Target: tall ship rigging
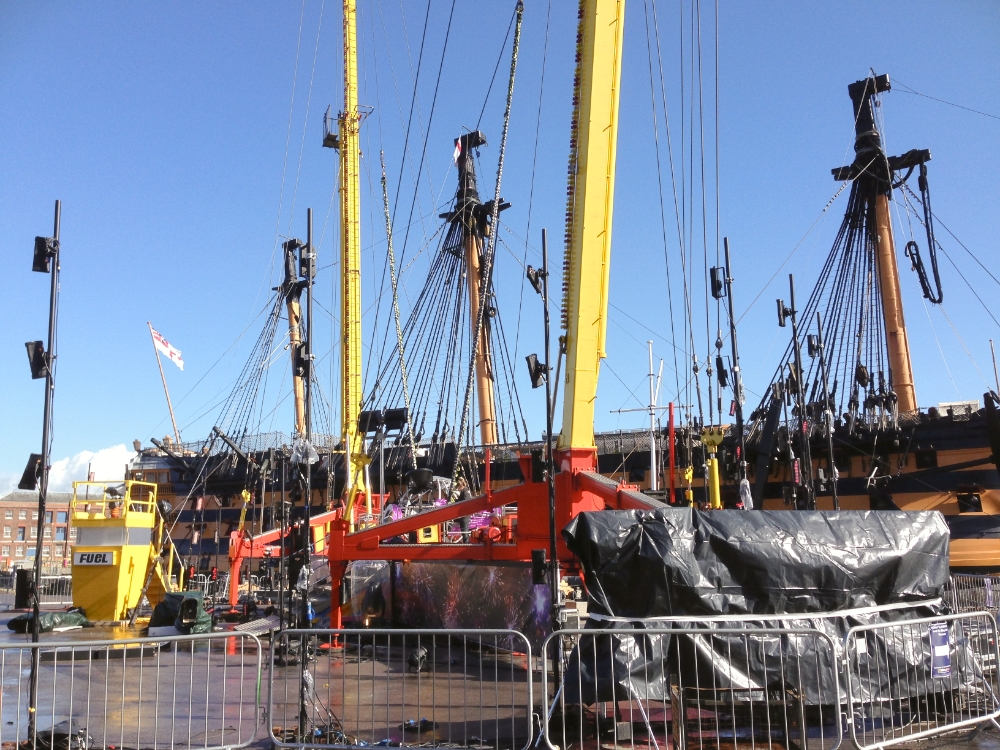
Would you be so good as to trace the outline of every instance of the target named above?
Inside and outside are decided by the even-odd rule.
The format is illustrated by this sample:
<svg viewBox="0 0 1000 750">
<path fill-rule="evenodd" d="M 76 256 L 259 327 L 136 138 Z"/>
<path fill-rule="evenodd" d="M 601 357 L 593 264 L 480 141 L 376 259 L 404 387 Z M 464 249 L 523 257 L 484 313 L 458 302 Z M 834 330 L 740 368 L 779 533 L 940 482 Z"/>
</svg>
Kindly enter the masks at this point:
<svg viewBox="0 0 1000 750">
<path fill-rule="evenodd" d="M 239 574 L 299 555 L 294 567 L 314 566 L 335 623 L 355 606 L 349 588 L 354 563 L 515 565 L 525 587 L 539 562 L 574 573 L 574 559 L 552 534 L 582 510 L 670 505 L 775 510 L 942 510 L 951 525 L 954 568 L 996 569 L 1000 482 L 994 463 L 1000 440 L 996 393 L 986 393 L 984 408 L 962 404 L 920 411 L 901 299 L 899 261 L 892 221 L 893 196 L 912 206 L 926 238 L 908 240 L 905 250 L 930 302 L 941 301 L 925 149 L 886 156 L 874 102 L 891 87 L 887 76 L 872 76 L 849 86 L 856 131 L 854 163 L 834 169 L 834 178 L 850 186 L 847 210 L 835 244 L 801 310 L 791 295 L 778 301 L 780 323 L 794 335 L 760 403 L 744 418 L 734 329 L 730 368 L 724 367 L 719 333 L 716 394 L 732 388 L 736 425 L 695 419 L 630 435 L 594 433 L 594 404 L 601 359 L 605 356 L 616 145 L 617 107 L 624 22 L 617 4 L 598 0 L 580 5 L 569 174 L 559 363 L 541 363 L 563 389 L 562 426 L 552 453 L 543 441 L 529 441 L 491 269 L 502 202 L 498 177 L 494 198 L 483 201 L 476 171 L 476 152 L 487 147 L 484 132 L 472 130 L 455 138 L 458 185 L 420 294 L 390 344 L 367 361 L 372 382 L 362 389 L 359 132 L 364 110 L 358 106 L 353 2 L 344 3 L 344 108 L 323 141 L 339 151 L 341 432 L 327 436 L 312 430 L 309 421 L 314 355 L 299 298 L 316 271 L 312 237 L 285 245 L 286 275 L 252 361 L 234 393 L 250 393 L 270 353 L 281 315 L 286 315 L 294 378 L 294 435 L 253 435 L 249 409 L 234 395 L 209 442 L 182 448 L 163 443 L 143 453 L 130 470 L 134 479 L 163 478 L 173 489 L 188 544 L 184 554 L 200 568 L 232 566 L 230 599 L 247 595 Z M 729 268 L 713 269 L 711 288 L 718 298 L 733 294 Z M 392 247 L 392 218 L 385 200 L 387 239 Z M 516 34 L 510 86 L 516 69 Z"/>
</svg>

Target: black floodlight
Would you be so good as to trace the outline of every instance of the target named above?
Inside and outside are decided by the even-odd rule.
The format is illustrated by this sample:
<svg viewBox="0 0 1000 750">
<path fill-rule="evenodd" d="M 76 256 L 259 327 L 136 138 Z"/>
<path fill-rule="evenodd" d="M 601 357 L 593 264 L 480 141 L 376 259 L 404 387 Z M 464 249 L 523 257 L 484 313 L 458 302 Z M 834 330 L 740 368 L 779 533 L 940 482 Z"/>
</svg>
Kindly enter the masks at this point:
<svg viewBox="0 0 1000 750">
<path fill-rule="evenodd" d="M 729 384 L 729 371 L 725 368 L 722 356 L 716 356 L 716 367 L 718 380 L 720 388 L 726 388 Z"/>
<path fill-rule="evenodd" d="M 365 410 L 360 413 L 358 421 L 358 431 L 364 434 L 376 431 L 385 424 L 385 412 L 382 410 Z"/>
<path fill-rule="evenodd" d="M 710 269 L 711 292 L 714 299 L 719 299 L 725 297 L 725 268 L 721 267 L 714 267 Z"/>
<path fill-rule="evenodd" d="M 529 265 L 526 270 L 526 274 L 529 281 L 537 293 L 541 295 L 543 292 L 542 283 L 541 281 L 545 274 L 544 269 L 536 269 Z"/>
<path fill-rule="evenodd" d="M 34 272 L 49 273 L 51 269 L 50 259 L 55 256 L 58 246 L 58 241 L 52 238 L 42 237 L 35 236 L 32 271 Z"/>
<path fill-rule="evenodd" d="M 820 349 L 818 336 L 814 334 L 807 335 L 807 345 L 808 355 L 812 358 L 819 356 Z"/>
<path fill-rule="evenodd" d="M 299 245 L 299 276 L 304 279 L 315 278 L 316 272 L 316 267 L 315 254 L 309 244 Z"/>
<path fill-rule="evenodd" d="M 533 389 L 539 388 L 545 384 L 545 380 L 547 367 L 538 361 L 537 355 L 531 354 L 526 356 L 526 359 Z"/>
<path fill-rule="evenodd" d="M 786 319 L 791 316 L 793 311 L 786 307 L 781 299 L 776 300 L 778 319 L 778 323 L 780 327 L 786 327 Z"/>
<path fill-rule="evenodd" d="M 395 431 L 404 429 L 408 420 L 408 410 L 405 408 L 394 408 L 385 410 L 384 415 L 384 424 L 387 431 Z"/>
<path fill-rule="evenodd" d="M 304 342 L 300 342 L 295 349 L 294 358 L 294 375 L 297 377 L 306 378 L 310 378 L 311 364 L 312 356 L 307 353 L 307 344 Z"/>
<path fill-rule="evenodd" d="M 546 583 L 546 573 L 547 565 L 545 549 L 533 549 L 531 552 L 531 559 L 532 581 L 534 585 L 541 585 Z"/>
<path fill-rule="evenodd" d="M 18 489 L 31 491 L 37 489 L 37 481 L 41 470 L 42 454 L 31 453 L 21 478 L 18 484 Z"/>
<path fill-rule="evenodd" d="M 48 358 L 44 350 L 44 346 L 42 341 L 25 342 L 32 379 L 44 379 L 48 374 Z"/>
</svg>

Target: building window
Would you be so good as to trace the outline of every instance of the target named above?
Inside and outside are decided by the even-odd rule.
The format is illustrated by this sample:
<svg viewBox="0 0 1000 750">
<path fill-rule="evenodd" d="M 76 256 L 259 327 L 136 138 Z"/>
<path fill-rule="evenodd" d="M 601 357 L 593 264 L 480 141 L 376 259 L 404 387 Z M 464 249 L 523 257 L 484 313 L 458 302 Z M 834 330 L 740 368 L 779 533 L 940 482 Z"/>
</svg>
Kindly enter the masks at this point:
<svg viewBox="0 0 1000 750">
<path fill-rule="evenodd" d="M 30 558 L 34 558 L 36 555 L 36 548 L 32 547 L 28 547 L 27 550 L 27 557 Z"/>
<path fill-rule="evenodd" d="M 16 537 L 17 541 L 24 541 L 26 537 L 26 528 L 23 526 L 19 526 L 17 529 L 17 535 Z"/>
<path fill-rule="evenodd" d="M 66 524 L 68 521 L 68 511 L 60 511 L 56 513 L 56 522 L 59 524 Z"/>
<path fill-rule="evenodd" d="M 15 547 L 15 556 L 18 557 L 23 557 L 24 553 L 24 549 L 23 546 L 19 545 Z"/>
<path fill-rule="evenodd" d="M 14 519 L 13 518 L 13 511 L 12 509 L 8 509 L 6 510 L 5 511 L 5 519 L 10 520 Z"/>
<path fill-rule="evenodd" d="M 4 529 L 4 538 L 11 538 L 12 534 L 12 530 L 10 526 L 5 526 Z"/>
<path fill-rule="evenodd" d="M 48 545 L 44 546 L 43 547 L 42 553 L 43 557 L 49 557 L 50 555 L 50 549 Z"/>
<path fill-rule="evenodd" d="M 37 527 L 33 526 L 31 527 L 30 528 L 30 537 L 33 539 L 37 538 Z"/>
<path fill-rule="evenodd" d="M 45 538 L 51 538 L 52 534 L 52 530 L 51 527 L 46 526 L 43 533 Z"/>
<path fill-rule="evenodd" d="M 63 552 L 64 545 L 60 544 L 55 544 L 54 547 L 54 551 L 56 555 L 56 556 L 60 556 L 64 553 Z"/>
<path fill-rule="evenodd" d="M 55 536 L 56 541 L 66 541 L 66 526 L 59 526 L 61 527 L 56 527 Z"/>
<path fill-rule="evenodd" d="M 4 557 L 9 557 L 10 555 L 10 549 L 11 549 L 9 545 L 4 545 L 0 551 L 0 553 Z"/>
<path fill-rule="evenodd" d="M 27 513 L 25 509 L 21 509 L 19 510 L 19 514 L 18 516 L 19 520 L 26 520 L 27 516 Z"/>
<path fill-rule="evenodd" d="M 75 539 L 77 535 L 77 531 L 76 527 L 70 527 L 70 529 L 69 533 L 70 539 Z"/>
<path fill-rule="evenodd" d="M 47 510 L 45 519 L 46 523 L 47 523 L 51 524 L 53 520 L 53 513 L 52 511 L 48 511 Z"/>
<path fill-rule="evenodd" d="M 32 520 L 38 520 L 39 516 L 38 514 L 38 510 L 33 510 L 32 513 Z"/>
</svg>

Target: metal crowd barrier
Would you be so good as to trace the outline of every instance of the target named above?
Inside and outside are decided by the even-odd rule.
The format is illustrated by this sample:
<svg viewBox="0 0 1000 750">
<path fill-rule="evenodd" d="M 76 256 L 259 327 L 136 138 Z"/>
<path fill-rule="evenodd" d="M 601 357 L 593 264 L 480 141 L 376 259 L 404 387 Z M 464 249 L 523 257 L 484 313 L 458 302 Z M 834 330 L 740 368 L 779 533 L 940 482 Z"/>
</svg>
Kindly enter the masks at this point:
<svg viewBox="0 0 1000 750">
<path fill-rule="evenodd" d="M 204 574 L 199 574 L 193 579 L 186 583 L 188 590 L 202 591 L 206 604 L 228 600 L 228 583 L 229 577 L 228 573 L 220 573 L 217 579 L 213 580 L 208 576 Z"/>
<path fill-rule="evenodd" d="M 273 641 L 268 715 L 272 742 L 277 746 L 325 748 L 371 745 L 444 745 L 466 747 L 488 747 L 494 750 L 524 750 L 531 744 L 533 699 L 530 643 L 521 633 L 505 630 L 290 630 L 276 635 Z"/>
<path fill-rule="evenodd" d="M 548 686 L 554 670 L 563 669 L 555 695 L 547 701 L 543 723 L 544 738 L 550 750 L 570 750 L 596 747 L 677 749 L 730 747 L 751 748 L 797 747 L 803 750 L 835 750 L 842 740 L 837 651 L 833 639 L 818 630 L 763 627 L 729 628 L 688 627 L 680 623 L 650 623 L 651 629 L 563 630 L 548 637 L 543 646 L 543 685 Z"/>
<path fill-rule="evenodd" d="M 996 618 L 987 611 L 853 627 L 844 639 L 847 722 L 852 740 L 862 750 L 887 747 L 969 727 L 982 726 L 990 722 L 999 727 L 1000 705 L 997 665 L 999 661 Z"/>
<path fill-rule="evenodd" d="M 68 605 L 72 604 L 73 599 L 72 590 L 72 575 L 42 575 L 38 589 L 40 604 L 63 604 Z"/>
<path fill-rule="evenodd" d="M 991 612 L 996 617 L 1000 611 L 1000 576 L 960 574 L 954 574 L 950 579 L 951 599 L 955 612 L 962 613 L 985 611 Z"/>
<path fill-rule="evenodd" d="M 261 643 L 256 637 L 243 633 L 215 633 L 198 635 L 116 640 L 4 644 L 0 650 L 0 747 L 18 747 L 27 750 L 94 750 L 132 748 L 151 750 L 181 748 L 206 750 L 243 747 L 253 740 L 258 725 L 262 660 Z M 34 723 L 31 710 L 31 674 L 34 661 L 36 674 Z"/>
<path fill-rule="evenodd" d="M 39 600 L 41 605 L 52 605 L 67 606 L 72 604 L 72 575 L 49 575 L 43 574 L 39 587 Z M 13 571 L 0 572 L 0 610 L 9 610 L 14 608 L 16 590 L 16 577 Z"/>
</svg>

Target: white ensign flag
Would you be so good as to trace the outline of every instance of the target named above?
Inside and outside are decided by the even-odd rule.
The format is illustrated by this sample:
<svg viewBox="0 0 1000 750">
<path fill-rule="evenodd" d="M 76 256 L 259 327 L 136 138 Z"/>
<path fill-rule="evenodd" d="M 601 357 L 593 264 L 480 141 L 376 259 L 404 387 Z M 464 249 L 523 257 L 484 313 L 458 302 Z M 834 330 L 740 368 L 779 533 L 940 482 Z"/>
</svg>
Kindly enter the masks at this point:
<svg viewBox="0 0 1000 750">
<path fill-rule="evenodd" d="M 168 341 L 158 332 L 151 328 L 154 345 L 158 351 L 162 353 L 179 367 L 183 372 L 184 365 L 180 350 L 170 345 Z"/>
</svg>

